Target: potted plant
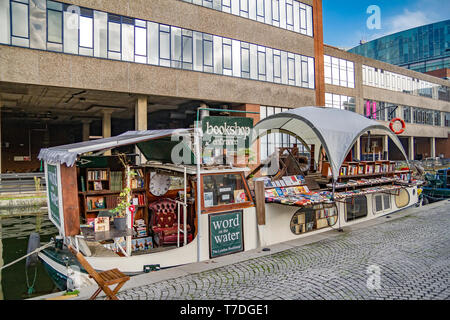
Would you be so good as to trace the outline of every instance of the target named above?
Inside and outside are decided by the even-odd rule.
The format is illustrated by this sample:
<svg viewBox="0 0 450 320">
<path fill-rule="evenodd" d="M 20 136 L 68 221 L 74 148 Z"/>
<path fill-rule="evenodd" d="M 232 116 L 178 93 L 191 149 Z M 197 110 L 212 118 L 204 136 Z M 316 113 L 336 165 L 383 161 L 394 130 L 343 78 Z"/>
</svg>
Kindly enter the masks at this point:
<svg viewBox="0 0 450 320">
<path fill-rule="evenodd" d="M 126 228 L 126 216 L 127 210 L 131 205 L 129 199 L 130 193 L 131 191 L 129 187 L 125 187 L 120 194 L 119 198 L 119 202 L 116 208 L 112 209 L 111 212 L 115 214 L 114 219 L 114 225 L 116 229 L 121 230 L 125 230 Z"/>
<path fill-rule="evenodd" d="M 124 156 L 119 156 L 119 158 L 126 169 L 127 175 L 127 186 L 120 192 L 119 199 L 119 203 L 115 208 L 110 211 L 115 214 L 114 219 L 114 224 L 115 228 L 122 231 L 127 228 L 127 211 L 129 210 L 134 212 L 134 205 L 131 204 L 131 190 L 129 180 L 137 174 L 133 170 L 129 170 L 129 166 L 126 163 Z"/>
</svg>

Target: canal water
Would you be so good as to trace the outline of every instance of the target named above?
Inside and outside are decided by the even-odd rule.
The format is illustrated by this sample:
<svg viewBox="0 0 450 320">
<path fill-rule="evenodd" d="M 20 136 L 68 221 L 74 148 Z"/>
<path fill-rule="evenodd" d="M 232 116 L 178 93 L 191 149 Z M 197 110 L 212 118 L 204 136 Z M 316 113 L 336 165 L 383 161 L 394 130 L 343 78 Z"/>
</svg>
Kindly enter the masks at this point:
<svg viewBox="0 0 450 320">
<path fill-rule="evenodd" d="M 52 237 L 58 234 L 56 227 L 50 221 L 46 210 L 41 210 L 37 208 L 30 208 L 11 211 L 0 210 L 0 267 L 5 265 L 27 254 L 28 239 L 31 232 L 39 232 L 42 245 L 48 243 Z M 36 267 L 31 267 L 26 270 L 25 259 L 0 271 L 0 300 L 19 300 L 31 298 L 59 291 L 54 284 L 40 261 Z M 29 288 L 34 289 L 30 295 Z"/>
</svg>

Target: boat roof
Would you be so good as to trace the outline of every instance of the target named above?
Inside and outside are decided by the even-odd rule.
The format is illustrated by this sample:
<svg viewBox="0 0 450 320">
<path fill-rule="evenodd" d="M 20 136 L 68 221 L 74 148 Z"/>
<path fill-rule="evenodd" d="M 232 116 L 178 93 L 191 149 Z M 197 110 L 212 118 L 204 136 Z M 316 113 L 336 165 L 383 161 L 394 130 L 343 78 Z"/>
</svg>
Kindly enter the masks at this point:
<svg viewBox="0 0 450 320">
<path fill-rule="evenodd" d="M 37 159 L 52 163 L 64 163 L 69 167 L 74 165 L 79 155 L 85 154 L 91 152 L 104 151 L 123 146 L 134 144 L 141 145 L 146 142 L 174 136 L 190 136 L 194 133 L 194 129 L 166 129 L 162 130 L 153 130 L 129 131 L 117 136 L 88 141 L 41 149 Z"/>
<path fill-rule="evenodd" d="M 182 173 L 184 172 L 184 167 L 186 167 L 186 173 L 192 175 L 197 173 L 196 169 L 197 169 L 195 165 L 180 165 L 169 163 L 150 163 L 152 162 L 142 165 L 142 166 L 159 169 L 168 170 L 174 171 Z M 229 173 L 242 172 L 246 172 L 251 170 L 246 167 L 241 167 L 219 166 L 206 166 L 202 165 L 201 168 L 200 173 L 203 174 Z"/>
<path fill-rule="evenodd" d="M 326 152 L 332 168 L 332 174 L 335 181 L 339 174 L 339 170 L 346 157 L 355 143 L 357 139 L 365 133 L 374 130 L 381 131 L 390 137 L 402 153 L 408 163 L 406 153 L 398 137 L 388 128 L 374 120 L 369 119 L 355 112 L 333 108 L 311 106 L 309 107 L 302 107 L 275 114 L 265 118 L 256 124 L 255 129 L 256 134 L 254 140 L 271 131 L 276 130 L 284 130 L 299 136 L 304 144 L 309 145 L 316 145 L 316 150 L 323 146 Z M 320 152 L 316 152 L 317 158 Z"/>
</svg>

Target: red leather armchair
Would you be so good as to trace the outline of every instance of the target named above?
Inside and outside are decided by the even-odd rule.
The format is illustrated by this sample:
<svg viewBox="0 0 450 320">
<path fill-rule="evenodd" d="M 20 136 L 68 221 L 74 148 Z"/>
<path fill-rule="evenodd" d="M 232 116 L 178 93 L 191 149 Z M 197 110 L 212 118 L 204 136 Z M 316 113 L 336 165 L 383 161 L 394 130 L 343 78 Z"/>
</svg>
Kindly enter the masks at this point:
<svg viewBox="0 0 450 320">
<path fill-rule="evenodd" d="M 151 213 L 151 222 L 155 243 L 159 246 L 177 244 L 177 203 L 170 199 L 162 199 L 148 205 Z M 186 225 L 187 233 L 187 241 L 188 243 L 192 241 L 192 235 L 190 226 Z M 183 231 L 183 216 L 181 212 L 180 221 L 181 225 L 180 227 Z M 184 238 L 183 233 L 180 232 L 180 242 L 182 245 Z"/>
</svg>

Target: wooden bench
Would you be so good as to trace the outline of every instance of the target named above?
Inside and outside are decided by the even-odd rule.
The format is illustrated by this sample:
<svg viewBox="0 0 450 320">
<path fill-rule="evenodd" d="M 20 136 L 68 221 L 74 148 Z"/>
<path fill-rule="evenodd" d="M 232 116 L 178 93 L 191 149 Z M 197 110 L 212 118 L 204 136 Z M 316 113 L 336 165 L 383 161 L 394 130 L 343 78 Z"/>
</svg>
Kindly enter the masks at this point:
<svg viewBox="0 0 450 320">
<path fill-rule="evenodd" d="M 94 300 L 102 290 L 104 291 L 107 296 L 107 300 L 119 300 L 116 295 L 121 288 L 130 278 L 130 277 L 124 274 L 116 268 L 98 273 L 88 262 L 80 252 L 76 251 L 73 247 L 69 245 L 68 248 L 77 259 L 86 271 L 88 272 L 89 276 L 95 280 L 99 287 L 90 298 L 90 300 Z M 113 291 L 108 287 L 115 284 L 117 284 Z"/>
</svg>

